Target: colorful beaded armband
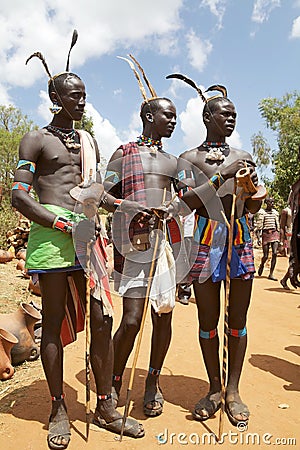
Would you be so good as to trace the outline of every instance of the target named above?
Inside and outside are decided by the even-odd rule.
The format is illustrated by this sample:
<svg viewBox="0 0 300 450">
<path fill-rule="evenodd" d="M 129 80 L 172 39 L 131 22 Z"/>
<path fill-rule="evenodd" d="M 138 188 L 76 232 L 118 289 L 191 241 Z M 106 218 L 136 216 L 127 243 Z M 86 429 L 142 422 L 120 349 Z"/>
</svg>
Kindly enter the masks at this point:
<svg viewBox="0 0 300 450">
<path fill-rule="evenodd" d="M 209 179 L 208 183 L 216 189 L 216 190 L 219 189 L 221 185 L 225 183 L 225 179 L 222 177 L 220 173 L 216 173 Z"/>
<path fill-rule="evenodd" d="M 25 191 L 29 193 L 32 187 L 30 184 L 22 182 L 14 182 L 12 185 L 12 190 L 20 190 Z"/>
<path fill-rule="evenodd" d="M 65 233 L 72 233 L 73 223 L 73 222 L 65 218 L 57 215 L 53 223 L 52 228 L 56 229 Z"/>
<path fill-rule="evenodd" d="M 19 160 L 16 169 L 21 169 L 28 170 L 33 173 L 35 173 L 36 167 L 36 163 L 33 162 L 28 160 Z"/>
</svg>

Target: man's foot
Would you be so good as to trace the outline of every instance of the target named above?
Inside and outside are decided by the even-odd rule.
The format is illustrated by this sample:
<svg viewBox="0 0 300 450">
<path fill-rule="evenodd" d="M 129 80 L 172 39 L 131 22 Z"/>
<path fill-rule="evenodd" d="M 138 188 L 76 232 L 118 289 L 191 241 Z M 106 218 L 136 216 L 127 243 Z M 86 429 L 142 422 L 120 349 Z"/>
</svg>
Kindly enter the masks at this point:
<svg viewBox="0 0 300 450">
<path fill-rule="evenodd" d="M 290 290 L 289 286 L 288 286 L 286 281 L 283 279 L 279 281 L 281 282 L 280 283 L 285 290 Z"/>
<path fill-rule="evenodd" d="M 69 443 L 71 434 L 69 421 L 65 404 L 63 399 L 61 400 L 56 400 L 52 402 L 52 411 L 49 420 L 48 435 L 47 439 L 48 445 L 50 449 L 66 449 Z"/>
<path fill-rule="evenodd" d="M 119 412 L 115 410 L 111 399 L 105 401 L 101 401 L 101 404 L 98 403 L 94 415 L 93 423 L 101 428 L 105 429 L 112 432 L 116 434 L 121 434 L 122 426 L 123 422 L 123 418 Z M 135 419 L 128 417 L 126 420 L 123 435 L 128 436 L 134 438 L 142 438 L 145 434 L 142 424 L 138 423 Z"/>
<path fill-rule="evenodd" d="M 261 276 L 263 272 L 264 266 L 260 265 L 258 269 L 258 276 Z"/>
<path fill-rule="evenodd" d="M 194 419 L 200 421 L 204 421 L 208 419 L 214 415 L 219 409 L 221 405 L 221 393 L 219 392 L 209 392 L 205 397 L 199 400 L 195 406 L 194 410 L 192 413 Z"/>
<path fill-rule="evenodd" d="M 242 401 L 238 393 L 237 392 L 232 394 L 227 394 L 226 397 L 225 407 L 227 415 L 231 423 L 236 426 L 239 422 L 246 422 L 246 424 L 249 420 L 250 413 L 247 406 Z"/>
<path fill-rule="evenodd" d="M 145 392 L 144 396 L 143 405 L 143 411 L 146 416 L 150 417 L 154 417 L 159 415 L 162 413 L 163 409 L 164 398 L 163 397 L 162 392 L 159 386 L 157 377 L 148 376 L 146 380 Z"/>
<path fill-rule="evenodd" d="M 268 279 L 274 281 L 278 281 L 278 279 L 274 277 L 274 276 L 270 274 L 268 277 Z"/>
</svg>

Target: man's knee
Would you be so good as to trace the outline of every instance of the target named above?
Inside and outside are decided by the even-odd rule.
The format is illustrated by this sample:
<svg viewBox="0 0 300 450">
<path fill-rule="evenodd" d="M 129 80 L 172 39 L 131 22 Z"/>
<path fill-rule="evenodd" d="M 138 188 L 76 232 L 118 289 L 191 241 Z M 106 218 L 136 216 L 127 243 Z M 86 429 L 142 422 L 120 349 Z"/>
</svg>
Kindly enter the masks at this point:
<svg viewBox="0 0 300 450">
<path fill-rule="evenodd" d="M 122 323 L 122 327 L 123 327 L 126 333 L 135 334 L 137 334 L 140 328 L 141 321 L 141 317 L 139 315 L 133 314 L 127 314 L 127 315 L 123 317 Z"/>
</svg>

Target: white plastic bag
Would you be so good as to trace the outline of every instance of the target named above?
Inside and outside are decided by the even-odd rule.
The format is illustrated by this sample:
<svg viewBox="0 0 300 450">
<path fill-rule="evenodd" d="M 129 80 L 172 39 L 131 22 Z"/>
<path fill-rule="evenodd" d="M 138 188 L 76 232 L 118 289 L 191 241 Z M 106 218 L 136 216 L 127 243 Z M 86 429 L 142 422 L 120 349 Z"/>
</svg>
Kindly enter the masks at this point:
<svg viewBox="0 0 300 450">
<path fill-rule="evenodd" d="M 175 262 L 172 249 L 169 243 L 168 243 L 165 238 L 161 242 L 159 256 L 156 261 L 156 269 L 151 284 L 149 299 L 156 313 L 159 315 L 170 312 L 175 306 L 176 284 L 176 273 Z"/>
</svg>

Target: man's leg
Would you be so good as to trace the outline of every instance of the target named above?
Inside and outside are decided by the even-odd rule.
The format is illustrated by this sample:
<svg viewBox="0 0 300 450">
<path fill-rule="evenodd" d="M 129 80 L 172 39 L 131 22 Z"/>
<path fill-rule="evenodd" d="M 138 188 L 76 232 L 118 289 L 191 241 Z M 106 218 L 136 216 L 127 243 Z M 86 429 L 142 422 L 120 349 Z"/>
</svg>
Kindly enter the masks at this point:
<svg viewBox="0 0 300 450">
<path fill-rule="evenodd" d="M 288 287 L 287 281 L 288 281 L 290 277 L 289 268 L 288 268 L 284 276 L 280 281 L 280 282 L 282 286 L 285 290 L 290 290 L 289 285 Z"/>
<path fill-rule="evenodd" d="M 151 313 L 153 329 L 152 334 L 151 347 L 150 362 L 148 374 L 145 387 L 144 406 L 144 413 L 148 416 L 156 416 L 162 414 L 163 404 L 163 397 L 159 387 L 159 377 L 164 360 L 170 345 L 172 332 L 171 326 L 172 316 L 172 312 L 167 313 L 160 316 L 151 307 Z"/>
<path fill-rule="evenodd" d="M 270 269 L 270 273 L 268 278 L 274 281 L 277 281 L 273 274 L 275 268 L 277 257 L 277 255 L 279 243 L 278 241 L 275 241 L 271 243 L 272 255 Z"/>
<path fill-rule="evenodd" d="M 113 344 L 111 335 L 112 325 L 112 318 L 103 314 L 103 310 L 102 303 L 91 297 L 91 345 L 90 350 L 91 360 L 91 364 L 95 380 L 97 393 L 97 403 L 94 416 L 94 423 L 101 427 L 118 434 L 121 432 L 122 424 L 122 416 L 115 408 L 111 394 L 112 390 L 113 349 Z M 144 436 L 144 428 L 135 419 L 127 418 L 124 430 L 124 435 L 137 438 Z"/>
<path fill-rule="evenodd" d="M 220 407 L 221 386 L 219 356 L 219 340 L 217 331 L 217 327 L 220 311 L 220 282 L 213 283 L 211 278 L 203 283 L 194 282 L 193 284 L 198 313 L 199 329 L 199 340 L 205 365 L 209 380 L 209 393 L 195 405 L 195 409 L 193 413 L 194 418 L 198 420 L 205 420 L 212 416 Z"/>
<path fill-rule="evenodd" d="M 247 313 L 250 301 L 252 286 L 252 280 L 232 279 L 230 287 L 229 312 L 228 349 L 228 380 L 226 390 L 226 405 L 229 412 L 229 416 L 234 422 L 241 421 L 247 421 L 249 417 L 249 413 L 248 409 L 239 396 L 239 383 L 247 345 L 247 338 L 246 321 Z"/>
<path fill-rule="evenodd" d="M 125 297 L 123 297 L 123 312 L 120 325 L 113 338 L 114 355 L 113 376 L 113 386 L 118 398 L 121 387 L 122 381 L 122 376 L 128 359 L 133 347 L 136 336 L 139 331 L 143 312 L 145 299 L 140 297 L 141 293 L 141 289 L 137 288 L 138 289 L 130 289 Z"/>
<path fill-rule="evenodd" d="M 41 350 L 41 358 L 50 393 L 52 397 L 52 409 L 49 424 L 48 444 L 50 448 L 66 448 L 70 439 L 70 431 L 68 418 L 64 401 L 63 384 L 63 351 L 60 338 L 61 325 L 65 315 L 65 310 L 67 286 L 67 273 L 53 273 L 51 274 L 39 274 L 39 280 L 42 297 L 42 327 Z"/>
<path fill-rule="evenodd" d="M 269 243 L 263 245 L 263 254 L 260 265 L 258 269 L 258 275 L 261 276 L 263 272 L 264 266 L 268 258 L 269 252 Z"/>
</svg>

